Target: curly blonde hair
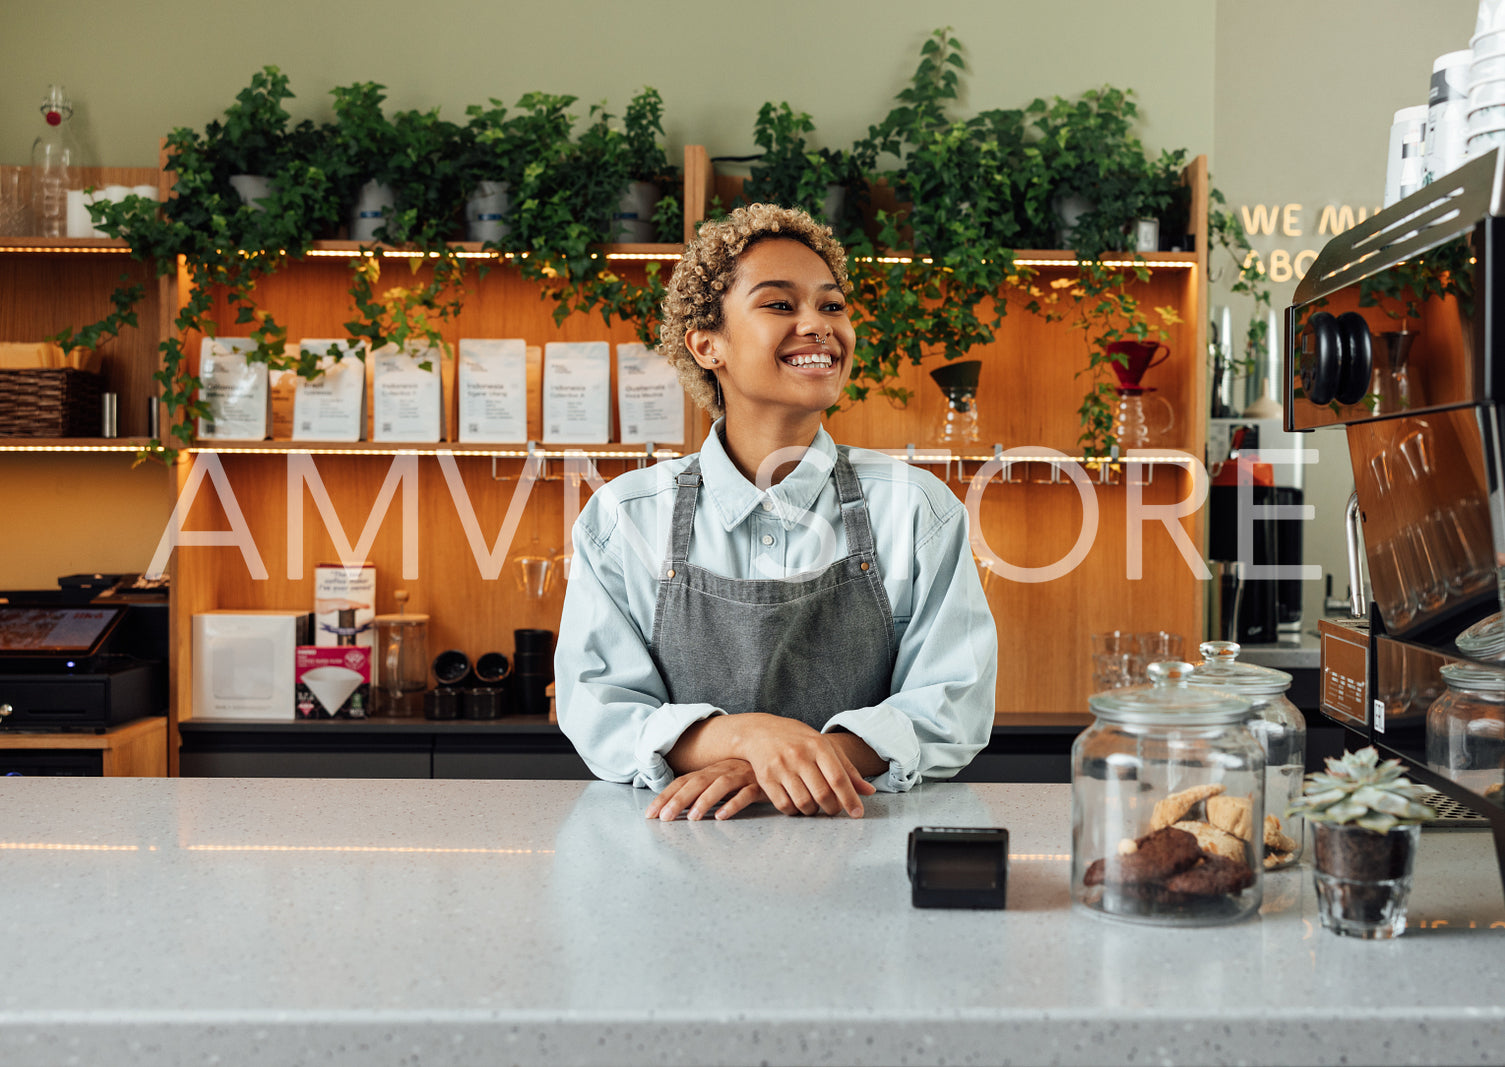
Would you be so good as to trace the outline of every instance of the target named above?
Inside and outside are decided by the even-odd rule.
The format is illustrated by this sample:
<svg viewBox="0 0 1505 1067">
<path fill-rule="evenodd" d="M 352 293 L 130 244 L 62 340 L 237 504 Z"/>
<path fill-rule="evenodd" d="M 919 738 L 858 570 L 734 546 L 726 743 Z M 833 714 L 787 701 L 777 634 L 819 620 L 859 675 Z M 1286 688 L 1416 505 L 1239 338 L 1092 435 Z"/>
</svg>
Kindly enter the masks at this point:
<svg viewBox="0 0 1505 1067">
<path fill-rule="evenodd" d="M 762 240 L 781 238 L 796 240 L 822 257 L 845 296 L 851 293 L 845 251 L 828 226 L 820 224 L 802 210 L 760 203 L 739 207 L 720 220 L 705 223 L 686 248 L 669 281 L 667 296 L 662 305 L 659 350 L 675 369 L 689 398 L 716 418 L 724 415 L 724 406 L 718 402 L 715 374 L 696 363 L 684 340 L 691 329 L 718 330 L 723 326 L 722 298 L 735 282 L 739 259 L 746 250 Z"/>
</svg>

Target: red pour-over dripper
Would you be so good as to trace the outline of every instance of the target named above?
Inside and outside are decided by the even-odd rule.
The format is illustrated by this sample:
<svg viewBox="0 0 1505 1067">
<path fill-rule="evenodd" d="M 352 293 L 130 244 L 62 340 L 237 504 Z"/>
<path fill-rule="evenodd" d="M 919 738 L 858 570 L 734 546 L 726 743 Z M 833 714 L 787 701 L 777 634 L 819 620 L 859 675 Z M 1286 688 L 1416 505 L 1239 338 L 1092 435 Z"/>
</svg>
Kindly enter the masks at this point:
<svg viewBox="0 0 1505 1067">
<path fill-rule="evenodd" d="M 1145 388 L 1141 383 L 1143 375 L 1152 367 L 1164 361 L 1170 354 L 1167 345 L 1157 342 L 1122 340 L 1106 344 L 1106 351 L 1111 355 L 1124 357 L 1122 362 L 1115 358 L 1109 363 L 1118 379 L 1120 391 L 1140 392 Z M 1163 349 L 1163 354 L 1156 355 Z"/>
</svg>

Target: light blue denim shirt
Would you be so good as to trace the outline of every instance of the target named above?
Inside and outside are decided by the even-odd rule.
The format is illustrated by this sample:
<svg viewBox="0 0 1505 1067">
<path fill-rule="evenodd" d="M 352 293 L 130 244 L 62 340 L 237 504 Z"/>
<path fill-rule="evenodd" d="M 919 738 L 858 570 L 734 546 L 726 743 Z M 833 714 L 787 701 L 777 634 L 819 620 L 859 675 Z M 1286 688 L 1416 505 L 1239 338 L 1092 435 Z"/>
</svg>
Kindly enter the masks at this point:
<svg viewBox="0 0 1505 1067">
<path fill-rule="evenodd" d="M 881 791 L 905 791 L 924 778 L 950 778 L 987 744 L 993 723 L 997 643 L 995 627 L 969 546 L 966 510 L 941 479 L 877 452 L 852 448 L 849 454 L 867 502 L 885 588 L 893 610 L 896 651 L 891 696 L 880 705 L 840 711 L 823 728 L 849 730 L 890 763 L 888 771 L 871 780 Z M 574 552 L 555 657 L 558 723 L 595 775 L 660 791 L 675 777 L 665 757 L 688 726 L 723 711 L 711 704 L 672 704 L 648 649 L 672 516 L 676 475 L 690 463 L 688 457 L 619 476 L 594 493 L 573 527 Z M 764 492 L 736 469 L 721 443 L 718 421 L 700 451 L 702 479 L 688 562 L 737 579 L 782 578 L 825 568 L 848 553 L 832 470 L 837 446 L 822 429 L 795 470 Z M 716 671 L 717 649 L 705 649 L 705 670 Z"/>
</svg>

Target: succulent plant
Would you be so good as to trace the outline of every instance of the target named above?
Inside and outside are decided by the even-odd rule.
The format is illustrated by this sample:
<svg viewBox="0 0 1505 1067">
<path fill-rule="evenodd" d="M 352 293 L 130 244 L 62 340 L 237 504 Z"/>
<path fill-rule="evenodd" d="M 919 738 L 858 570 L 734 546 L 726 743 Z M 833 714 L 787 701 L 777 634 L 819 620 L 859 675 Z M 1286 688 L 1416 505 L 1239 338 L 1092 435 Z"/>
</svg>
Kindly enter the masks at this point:
<svg viewBox="0 0 1505 1067">
<path fill-rule="evenodd" d="M 1307 774 L 1304 793 L 1288 807 L 1287 816 L 1298 815 L 1317 823 L 1352 824 L 1384 834 L 1397 826 L 1418 824 L 1436 818 L 1436 811 L 1421 801 L 1426 789 L 1403 776 L 1400 759 L 1380 761 L 1375 747 L 1369 747 L 1326 760 L 1326 771 Z"/>
</svg>

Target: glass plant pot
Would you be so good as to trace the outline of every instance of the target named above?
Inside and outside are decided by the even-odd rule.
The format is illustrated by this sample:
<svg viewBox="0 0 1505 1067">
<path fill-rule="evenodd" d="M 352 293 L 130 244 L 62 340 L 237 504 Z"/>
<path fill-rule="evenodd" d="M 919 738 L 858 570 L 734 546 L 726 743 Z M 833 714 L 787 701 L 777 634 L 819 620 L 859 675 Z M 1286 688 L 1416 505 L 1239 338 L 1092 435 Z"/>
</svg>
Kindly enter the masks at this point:
<svg viewBox="0 0 1505 1067">
<path fill-rule="evenodd" d="M 1314 879 L 1322 925 L 1338 934 L 1368 939 L 1386 939 L 1400 936 L 1406 928 L 1407 905 L 1420 826 L 1399 826 L 1383 834 L 1351 824 L 1314 823 Z"/>
</svg>

